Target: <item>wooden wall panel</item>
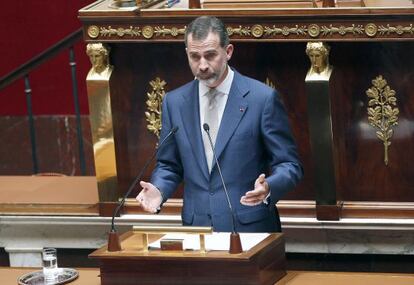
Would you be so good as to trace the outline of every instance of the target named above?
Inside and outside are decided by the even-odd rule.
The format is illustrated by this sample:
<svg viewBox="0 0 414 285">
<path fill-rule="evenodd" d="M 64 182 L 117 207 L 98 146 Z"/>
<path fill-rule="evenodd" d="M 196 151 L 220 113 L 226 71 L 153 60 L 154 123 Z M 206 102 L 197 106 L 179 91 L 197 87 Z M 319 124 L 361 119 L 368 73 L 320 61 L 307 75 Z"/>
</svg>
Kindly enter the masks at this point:
<svg viewBox="0 0 414 285">
<path fill-rule="evenodd" d="M 334 157 L 338 197 L 343 200 L 356 201 L 414 201 L 414 168 L 409 166 L 414 157 L 414 149 L 411 143 L 414 131 L 413 120 L 414 103 L 412 94 L 414 77 L 414 56 L 408 52 L 414 48 L 413 42 L 331 42 L 331 63 L 334 67 L 330 85 L 334 146 Z M 124 193 L 153 150 L 157 140 L 155 136 L 146 130 L 145 111 L 146 94 L 149 90 L 149 82 L 158 76 L 167 82 L 166 91 L 171 90 L 192 79 L 185 54 L 183 43 L 159 43 L 148 44 L 142 43 L 112 44 L 111 56 L 115 69 L 111 83 L 118 170 L 120 182 L 120 193 Z M 288 194 L 285 198 L 296 200 L 314 200 L 315 196 L 313 186 L 313 160 L 317 160 L 310 151 L 306 94 L 304 81 L 309 64 L 305 51 L 306 43 L 300 42 L 280 43 L 260 42 L 237 42 L 231 65 L 242 73 L 264 81 L 268 78 L 274 83 L 281 94 L 289 115 L 292 130 L 297 142 L 299 151 L 305 170 L 305 178 L 294 192 Z M 375 135 L 375 129 L 368 124 L 367 115 L 367 98 L 365 91 L 372 85 L 371 80 L 382 74 L 392 89 L 396 91 L 397 103 L 400 110 L 399 123 L 395 131 L 389 151 L 389 165 L 385 166 L 383 160 L 383 144 Z M 143 177 L 148 180 L 151 169 Z"/>
<path fill-rule="evenodd" d="M 343 200 L 358 201 L 414 201 L 414 170 L 410 165 L 414 157 L 414 149 L 412 145 L 414 130 L 413 120 L 414 106 L 413 86 L 414 74 L 414 54 L 409 52 L 414 46 L 412 42 L 379 42 L 375 43 L 332 43 L 331 62 L 335 67 L 333 76 L 334 80 L 332 102 L 335 144 L 338 152 L 337 171 L 338 190 Z M 372 80 L 381 74 L 387 81 L 389 86 L 396 91 L 397 104 L 400 111 L 399 118 L 399 125 L 395 127 L 389 150 L 389 163 L 387 167 L 384 163 L 384 148 L 381 141 L 375 135 L 376 130 L 368 124 L 367 106 L 368 100 L 365 91 L 372 86 Z"/>
</svg>

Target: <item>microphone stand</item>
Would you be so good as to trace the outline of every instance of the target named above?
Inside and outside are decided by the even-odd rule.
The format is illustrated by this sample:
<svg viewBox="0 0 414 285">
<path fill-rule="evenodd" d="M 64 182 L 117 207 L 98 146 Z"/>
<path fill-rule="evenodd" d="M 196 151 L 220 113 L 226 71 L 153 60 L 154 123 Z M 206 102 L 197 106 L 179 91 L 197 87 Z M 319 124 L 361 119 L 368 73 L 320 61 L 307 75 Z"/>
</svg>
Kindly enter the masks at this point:
<svg viewBox="0 0 414 285">
<path fill-rule="evenodd" d="M 173 135 L 178 131 L 178 127 L 173 127 L 167 135 L 159 144 L 155 149 L 152 155 L 146 162 L 144 166 L 139 174 L 131 184 L 126 193 L 114 211 L 112 216 L 111 225 L 111 229 L 108 235 L 108 251 L 112 252 L 116 251 L 120 251 L 122 250 L 120 242 L 118 233 L 115 227 L 115 218 L 119 213 L 120 209 L 122 208 L 125 203 L 126 198 L 127 198 L 140 180 L 147 169 L 150 163 L 152 162 L 161 146 Z"/>
<path fill-rule="evenodd" d="M 241 253 L 243 252 L 239 233 L 236 231 L 235 222 L 234 210 L 233 209 L 223 177 L 219 163 L 216 155 L 215 150 L 210 134 L 210 129 L 208 124 L 204 123 L 203 128 L 207 134 L 213 154 L 218 170 L 226 197 L 231 214 L 232 218 L 232 232 L 230 235 L 230 246 L 229 253 L 232 254 L 236 254 Z"/>
</svg>

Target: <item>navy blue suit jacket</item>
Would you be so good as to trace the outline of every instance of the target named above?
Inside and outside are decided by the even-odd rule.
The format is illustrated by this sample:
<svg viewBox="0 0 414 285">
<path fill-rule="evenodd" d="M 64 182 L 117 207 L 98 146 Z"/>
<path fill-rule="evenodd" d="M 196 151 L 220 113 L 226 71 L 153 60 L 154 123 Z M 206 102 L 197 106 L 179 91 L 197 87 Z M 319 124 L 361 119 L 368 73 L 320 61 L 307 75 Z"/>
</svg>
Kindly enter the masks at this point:
<svg viewBox="0 0 414 285">
<path fill-rule="evenodd" d="M 215 149 L 235 213 L 236 229 L 240 232 L 271 232 L 280 231 L 280 223 L 275 204 L 286 192 L 294 188 L 302 176 L 302 168 L 298 158 L 296 147 L 290 131 L 288 119 L 279 97 L 275 90 L 260 82 L 242 75 L 235 71 L 234 77 L 216 141 Z M 166 94 L 163 101 L 161 141 L 174 126 L 179 128 L 176 134 L 161 147 L 157 156 L 157 165 L 153 173 L 151 181 L 162 193 L 165 200 L 173 194 L 180 182 L 184 181 L 184 191 L 182 215 L 183 224 L 197 226 L 213 226 L 214 230 L 230 232 L 232 229 L 230 212 L 217 168 L 214 162 L 209 174 L 204 149 L 200 125 L 198 80 L 195 80 Z M 269 185 L 271 194 L 269 205 L 263 204 L 256 206 L 245 206 L 240 203 L 240 198 L 248 191 L 254 189 L 254 182 L 261 173 L 268 173 L 266 180 Z"/>
</svg>

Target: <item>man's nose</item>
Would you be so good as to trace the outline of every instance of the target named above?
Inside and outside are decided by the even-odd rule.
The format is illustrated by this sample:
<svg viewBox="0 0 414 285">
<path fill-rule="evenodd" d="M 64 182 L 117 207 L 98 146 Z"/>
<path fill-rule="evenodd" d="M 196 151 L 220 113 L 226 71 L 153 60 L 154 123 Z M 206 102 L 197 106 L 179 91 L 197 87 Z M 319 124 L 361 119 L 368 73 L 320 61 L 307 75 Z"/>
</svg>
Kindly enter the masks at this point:
<svg viewBox="0 0 414 285">
<path fill-rule="evenodd" d="M 209 67 L 208 62 L 203 58 L 201 58 L 199 66 L 200 71 L 207 71 Z"/>
</svg>

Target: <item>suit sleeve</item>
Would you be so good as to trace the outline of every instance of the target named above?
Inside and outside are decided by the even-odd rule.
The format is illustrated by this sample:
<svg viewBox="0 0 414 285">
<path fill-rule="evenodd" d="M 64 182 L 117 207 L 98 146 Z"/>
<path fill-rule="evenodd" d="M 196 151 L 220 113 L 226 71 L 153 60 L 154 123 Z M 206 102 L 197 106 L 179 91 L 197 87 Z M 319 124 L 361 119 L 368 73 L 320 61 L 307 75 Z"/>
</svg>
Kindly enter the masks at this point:
<svg viewBox="0 0 414 285">
<path fill-rule="evenodd" d="M 293 189 L 301 179 L 303 175 L 303 170 L 298 157 L 297 149 L 290 130 L 288 118 L 279 96 L 274 90 L 272 95 L 267 97 L 263 111 L 261 125 L 264 143 L 269 164 L 272 173 L 266 179 L 270 189 L 270 195 L 271 203 L 274 204 L 287 192 Z"/>
<path fill-rule="evenodd" d="M 156 167 L 152 174 L 151 183 L 161 191 L 163 198 L 163 202 L 170 198 L 182 180 L 183 171 L 176 140 L 174 136 L 165 142 L 163 146 L 158 150 Z M 162 108 L 162 127 L 160 137 L 160 141 L 162 141 L 174 126 L 172 125 L 168 103 L 168 94 L 166 94 L 163 101 Z"/>
</svg>

